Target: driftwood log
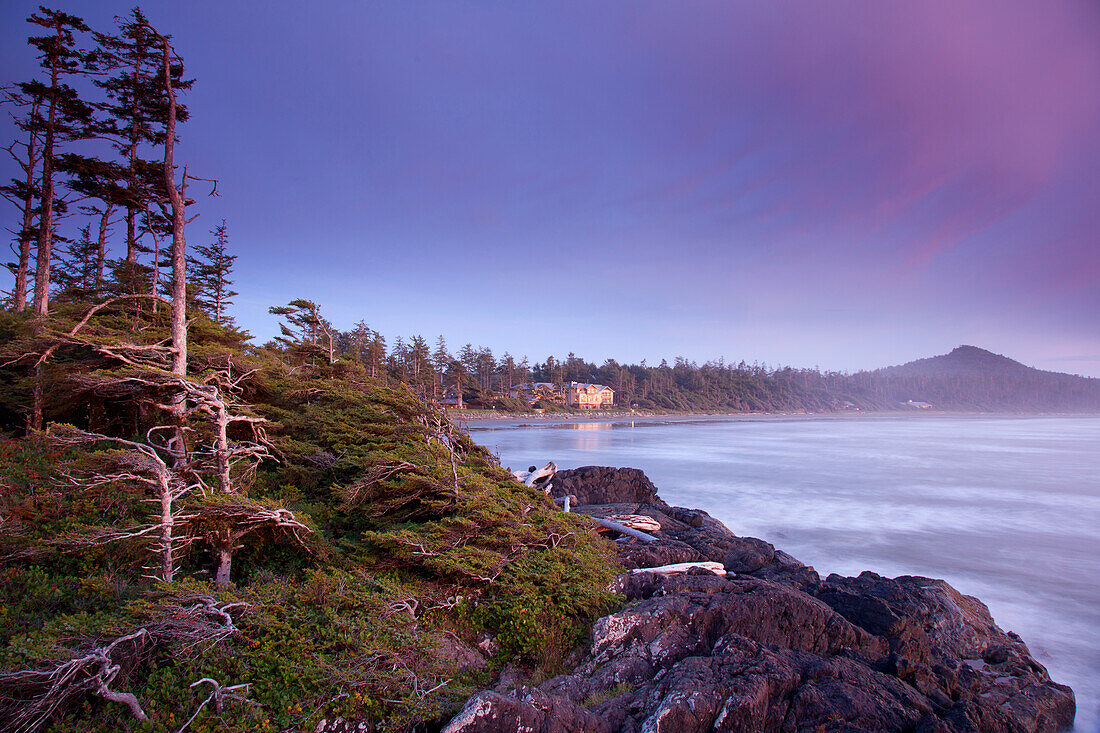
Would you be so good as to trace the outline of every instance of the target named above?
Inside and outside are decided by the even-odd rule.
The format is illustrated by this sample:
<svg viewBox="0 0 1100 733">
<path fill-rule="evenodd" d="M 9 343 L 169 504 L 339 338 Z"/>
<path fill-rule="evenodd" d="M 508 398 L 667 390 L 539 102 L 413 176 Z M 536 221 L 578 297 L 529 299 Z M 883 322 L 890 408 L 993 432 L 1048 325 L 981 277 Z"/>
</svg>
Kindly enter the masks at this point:
<svg viewBox="0 0 1100 733">
<path fill-rule="evenodd" d="M 593 517 L 594 520 L 602 527 L 640 540 L 644 542 L 652 542 L 658 539 L 654 536 L 646 533 L 607 519 Z"/>
<path fill-rule="evenodd" d="M 652 573 L 664 576 L 685 573 L 697 568 L 707 570 L 717 575 L 725 575 L 727 571 L 721 563 L 704 561 L 702 562 L 694 562 L 680 563 L 648 568 L 638 568 L 631 570 L 631 574 Z"/>
<path fill-rule="evenodd" d="M 542 469 L 532 466 L 526 471 L 516 471 L 512 473 L 514 478 L 527 486 L 544 489 L 549 493 L 551 480 L 557 471 L 557 467 L 555 463 L 551 461 L 546 464 Z"/>
<path fill-rule="evenodd" d="M 608 515 L 607 519 L 637 530 L 648 532 L 660 531 L 661 527 L 660 523 L 648 516 L 635 514 L 621 514 L 617 515 Z"/>
</svg>

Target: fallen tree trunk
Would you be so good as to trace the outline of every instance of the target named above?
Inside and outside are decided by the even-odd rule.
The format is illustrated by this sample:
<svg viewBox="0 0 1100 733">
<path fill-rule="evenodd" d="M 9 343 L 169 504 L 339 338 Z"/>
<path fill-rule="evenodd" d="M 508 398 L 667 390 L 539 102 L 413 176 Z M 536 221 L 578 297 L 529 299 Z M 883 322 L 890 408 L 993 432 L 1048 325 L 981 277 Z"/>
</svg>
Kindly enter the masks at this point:
<svg viewBox="0 0 1100 733">
<path fill-rule="evenodd" d="M 600 526 L 635 538 L 645 542 L 651 542 L 657 539 L 655 536 L 639 531 L 618 523 L 603 518 L 593 517 Z"/>
</svg>

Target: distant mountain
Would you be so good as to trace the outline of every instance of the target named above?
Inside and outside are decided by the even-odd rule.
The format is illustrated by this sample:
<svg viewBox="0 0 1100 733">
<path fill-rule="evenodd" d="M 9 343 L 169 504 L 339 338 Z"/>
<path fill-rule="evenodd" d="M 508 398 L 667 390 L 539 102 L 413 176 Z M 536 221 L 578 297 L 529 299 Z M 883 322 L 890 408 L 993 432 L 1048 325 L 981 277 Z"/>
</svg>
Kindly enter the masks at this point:
<svg viewBox="0 0 1100 733">
<path fill-rule="evenodd" d="M 926 377 L 951 375 L 955 376 L 964 375 L 970 376 L 1013 375 L 1039 371 L 1007 357 L 973 346 L 963 345 L 957 347 L 947 354 L 912 361 L 902 365 L 883 368 L 877 373 L 893 376 L 922 376 Z"/>
<path fill-rule="evenodd" d="M 887 405 L 931 405 L 932 409 L 1008 412 L 1100 412 L 1100 380 L 1036 369 L 1004 356 L 974 346 L 962 345 L 946 354 L 852 375 L 852 392 L 864 399 Z"/>
</svg>

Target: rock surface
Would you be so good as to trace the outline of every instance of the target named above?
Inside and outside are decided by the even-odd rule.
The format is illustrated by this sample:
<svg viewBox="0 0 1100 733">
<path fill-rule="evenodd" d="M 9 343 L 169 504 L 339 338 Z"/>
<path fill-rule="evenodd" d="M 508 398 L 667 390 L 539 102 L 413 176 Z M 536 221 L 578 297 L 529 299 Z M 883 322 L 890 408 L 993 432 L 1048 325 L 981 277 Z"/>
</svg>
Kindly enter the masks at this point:
<svg viewBox="0 0 1100 733">
<path fill-rule="evenodd" d="M 708 560 L 725 564 L 728 574 L 719 577 L 705 571 L 662 577 L 650 572 L 620 576 L 614 588 L 629 601 L 625 608 L 596 622 L 589 652 L 574 670 L 533 687 L 498 688 L 475 695 L 443 731 L 450 733 L 533 731 L 544 733 L 591 732 L 800 731 L 910 731 L 924 733 L 1063 730 L 1072 724 L 1076 707 L 1071 689 L 1053 682 L 1017 635 L 1000 630 L 981 601 L 959 593 L 944 581 L 910 576 L 889 579 L 867 572 L 854 579 L 832 575 L 823 581 L 814 570 L 760 539 L 737 536 L 705 512 L 668 506 L 640 470 L 588 467 L 559 473 L 554 479 L 554 495 L 574 494 L 583 505 L 576 510 L 597 517 L 624 513 L 650 516 L 661 524 L 657 542 L 621 541 L 616 543 L 626 569 Z"/>
<path fill-rule="evenodd" d="M 552 481 L 552 493 L 555 498 L 573 494 L 577 499 L 577 503 L 584 505 L 623 502 L 653 502 L 664 505 L 657 495 L 657 489 L 641 470 L 630 468 L 618 468 L 595 466 L 586 466 L 581 468 L 557 471 Z"/>
</svg>

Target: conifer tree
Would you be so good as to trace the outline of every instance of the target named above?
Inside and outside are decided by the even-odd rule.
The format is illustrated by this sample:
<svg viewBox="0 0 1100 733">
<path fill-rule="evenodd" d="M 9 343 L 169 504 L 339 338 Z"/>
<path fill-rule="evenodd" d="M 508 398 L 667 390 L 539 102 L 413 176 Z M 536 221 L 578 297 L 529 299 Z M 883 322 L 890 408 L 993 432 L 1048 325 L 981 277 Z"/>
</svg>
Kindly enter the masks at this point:
<svg viewBox="0 0 1100 733">
<path fill-rule="evenodd" d="M 32 122 L 34 128 L 42 131 L 40 190 L 41 190 L 34 290 L 34 311 L 39 316 L 47 315 L 54 230 L 55 198 L 55 161 L 60 143 L 85 137 L 89 134 L 92 109 L 65 80 L 69 77 L 88 69 L 94 61 L 94 55 L 78 47 L 75 34 L 90 30 L 81 18 L 63 12 L 40 7 L 41 14 L 32 14 L 27 21 L 50 31 L 48 35 L 30 37 L 27 42 L 38 50 L 40 65 L 48 74 L 48 83 L 37 80 L 18 84 L 19 90 L 28 97 L 40 101 L 37 114 Z"/>
<path fill-rule="evenodd" d="M 285 317 L 287 322 L 280 324 L 281 335 L 275 338 L 276 342 L 293 351 L 297 351 L 313 359 L 319 355 L 324 355 L 330 364 L 335 363 L 335 331 L 329 321 L 322 316 L 319 307 L 314 302 L 304 299 L 295 299 L 286 306 L 269 308 L 269 313 Z"/>
<path fill-rule="evenodd" d="M 17 313 L 25 310 L 27 304 L 28 276 L 33 242 L 37 240 L 35 217 L 38 212 L 37 203 L 41 197 L 37 175 L 41 154 L 40 136 L 36 124 L 43 101 L 40 97 L 19 94 L 12 90 L 7 90 L 4 101 L 17 108 L 26 110 L 24 114 L 11 114 L 16 127 L 24 135 L 21 140 L 13 141 L 6 149 L 20 170 L 19 177 L 11 179 L 10 183 L 0 187 L 0 194 L 19 209 L 22 227 L 12 232 L 19 247 L 14 249 L 18 261 L 8 265 L 15 276 L 15 283 L 12 293 L 13 308 Z"/>
<path fill-rule="evenodd" d="M 223 325 L 231 324 L 233 319 L 226 314 L 226 308 L 232 304 L 232 298 L 239 293 L 231 289 L 232 282 L 230 278 L 237 255 L 228 254 L 228 235 L 225 219 L 211 231 L 215 238 L 213 244 L 196 246 L 196 251 L 199 257 L 192 258 L 192 282 L 196 291 L 195 303 L 206 311 L 216 322 Z"/>
<path fill-rule="evenodd" d="M 126 261 L 132 267 L 143 248 L 140 242 L 139 218 L 152 202 L 164 196 L 164 176 L 162 162 L 142 158 L 142 149 L 147 145 L 160 146 L 166 143 L 169 109 L 172 104 L 176 123 L 186 121 L 189 115 L 186 106 L 166 95 L 164 48 L 165 39 L 157 33 L 139 8 L 134 8 L 126 18 L 116 17 L 118 32 L 114 35 L 94 33 L 102 62 L 109 70 L 109 76 L 94 83 L 104 91 L 106 100 L 97 106 L 106 115 L 100 126 L 101 132 L 115 140 L 115 146 L 121 158 L 119 203 L 126 211 Z M 176 58 L 167 64 L 172 93 L 189 90 L 194 81 L 182 79 L 183 68 Z"/>
<path fill-rule="evenodd" d="M 95 294 L 97 286 L 97 256 L 100 244 L 92 239 L 90 225 L 85 224 L 80 230 L 80 237 L 70 242 L 58 259 L 55 280 L 59 292 L 68 292 L 71 297 L 85 299 Z"/>
</svg>

